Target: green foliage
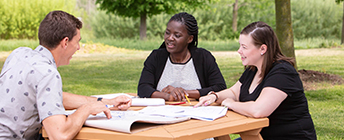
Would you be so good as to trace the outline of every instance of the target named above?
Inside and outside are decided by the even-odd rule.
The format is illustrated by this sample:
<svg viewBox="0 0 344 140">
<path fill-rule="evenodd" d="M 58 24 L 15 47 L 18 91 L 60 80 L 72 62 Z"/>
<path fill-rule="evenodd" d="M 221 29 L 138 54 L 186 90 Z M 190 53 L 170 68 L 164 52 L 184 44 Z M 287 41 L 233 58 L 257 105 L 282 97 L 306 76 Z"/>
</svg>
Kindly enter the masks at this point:
<svg viewBox="0 0 344 140">
<path fill-rule="evenodd" d="M 97 0 L 96 3 L 100 5 L 100 9 L 103 10 L 107 11 L 107 13 L 115 13 L 115 14 L 127 17 L 139 17 L 144 14 L 146 14 L 149 16 L 156 15 L 162 13 L 174 14 L 176 11 L 188 9 L 202 8 L 207 6 L 206 2 L 211 2 L 214 0 L 159 0 L 120 0 L 116 1 L 110 0 Z"/>
<path fill-rule="evenodd" d="M 107 45 L 114 46 L 121 48 L 129 49 L 134 50 L 142 50 L 151 51 L 151 50 L 159 48 L 163 40 L 146 40 L 144 41 L 136 39 L 137 40 L 129 39 L 112 39 L 104 38 L 102 39 L 96 39 L 92 41 L 95 42 L 100 42 Z"/>
<path fill-rule="evenodd" d="M 344 1 L 344 0 L 335 0 L 337 4 L 338 2 L 338 4 L 343 1 Z"/>
<path fill-rule="evenodd" d="M 268 0 L 262 0 L 258 1 L 252 0 L 245 0 L 247 1 L 241 5 L 243 5 L 241 9 L 239 9 L 238 18 L 239 16 L 238 25 L 238 31 L 240 31 L 249 24 L 256 21 L 262 21 L 266 23 L 272 27 L 274 30 L 276 25 L 275 22 L 275 5 L 274 1 Z"/>
<path fill-rule="evenodd" d="M 99 38 L 129 38 L 133 39 L 136 38 L 139 33 L 139 24 L 140 24 L 138 20 L 134 20 L 131 18 L 123 18 L 117 15 L 111 14 L 107 14 L 103 11 L 96 11 L 91 14 L 94 15 L 90 17 L 89 22 L 92 27 L 93 32 L 94 32 L 96 37 Z"/>
<path fill-rule="evenodd" d="M 75 1 L 59 0 L 51 0 L 47 1 L 41 0 L 0 0 L 0 39 L 14 39 L 12 38 L 20 39 L 37 39 L 38 29 L 40 22 L 44 18 L 46 14 L 53 10 L 63 10 L 67 12 L 71 12 L 75 5 Z"/>
<path fill-rule="evenodd" d="M 103 38 L 116 39 L 124 39 L 126 38 L 135 39 L 139 38 L 139 29 L 140 23 L 139 19 L 130 17 L 122 17 L 118 15 L 111 14 L 107 14 L 103 11 L 95 11 L 91 14 L 94 16 L 92 16 L 88 19 L 88 23 L 92 26 L 92 30 L 95 36 L 99 39 Z M 155 16 L 147 18 L 147 36 L 151 39 L 162 39 L 165 31 L 166 25 L 171 15 L 164 14 L 160 14 Z"/>
<path fill-rule="evenodd" d="M 147 36 L 151 39 L 161 40 L 163 38 L 166 28 L 167 23 L 169 19 L 170 19 L 172 15 L 167 14 L 163 13 L 158 15 L 150 17 L 147 20 Z"/>
<path fill-rule="evenodd" d="M 341 34 L 341 29 L 343 7 L 341 5 L 337 5 L 334 1 L 314 0 L 301 0 L 303 1 L 295 0 L 291 0 L 292 17 L 293 25 L 294 37 L 298 39 L 311 38 L 340 38 Z"/>
<path fill-rule="evenodd" d="M 195 16 L 199 25 L 199 38 L 205 40 L 225 40 L 237 38 L 240 31 L 248 24 L 255 21 L 261 21 L 265 22 L 275 29 L 275 6 L 274 1 L 268 0 L 255 1 L 253 0 L 239 0 L 239 5 L 240 6 L 238 13 L 238 32 L 232 32 L 232 12 L 233 10 L 232 5 L 235 0 L 220 0 L 210 4 L 208 9 L 197 8 L 196 10 L 186 10 L 188 12 Z M 293 26 L 293 30 L 295 39 L 318 38 L 333 38 L 337 39 L 342 35 L 340 35 L 342 11 L 343 11 L 341 5 L 336 4 L 334 1 L 330 2 L 322 0 L 303 0 L 301 1 L 291 0 L 291 5 Z M 162 38 L 168 19 L 174 14 L 185 10 L 180 10 L 175 12 L 172 14 L 158 14 L 147 19 L 147 37 L 151 39 L 158 37 Z M 118 27 L 116 23 L 112 28 L 132 28 L 131 32 L 137 31 L 136 37 L 132 38 L 138 38 L 138 30 L 139 24 L 135 24 L 135 26 Z M 132 21 L 138 23 L 138 19 L 132 18 L 128 20 L 117 20 L 117 22 L 125 22 L 130 25 Z M 124 36 L 120 38 L 131 38 L 133 37 Z M 107 24 L 102 22 L 101 22 L 95 25 Z M 112 26 L 110 23 L 109 27 Z M 111 36 L 106 36 L 110 38 Z"/>
<path fill-rule="evenodd" d="M 82 17 L 84 25 L 81 33 L 83 40 L 99 38 L 120 39 L 126 38 L 131 39 L 135 39 L 139 38 L 139 30 L 140 22 L 138 18 L 133 18 L 123 17 L 118 14 L 107 14 L 104 12 L 96 10 L 97 6 L 93 4 L 94 9 L 88 9 L 87 6 L 80 5 L 80 3 L 91 3 L 87 0 L 75 0 L 71 1 L 63 0 L 52 0 L 48 1 L 40 0 L 0 0 L 0 39 L 19 39 L 23 38 L 28 39 L 37 39 L 37 31 L 40 22 L 49 11 L 56 10 L 63 10 Z M 199 1 L 189 0 L 184 3 L 178 2 L 181 0 L 148 0 L 157 3 L 164 1 L 164 5 L 168 5 L 167 7 L 163 7 L 158 3 L 154 8 L 167 10 L 169 6 L 173 5 L 175 10 L 169 14 L 163 12 L 159 14 L 152 14 L 147 19 L 147 36 L 149 40 L 157 39 L 161 41 L 168 21 L 173 14 L 180 12 L 185 11 L 194 15 L 199 23 L 199 40 L 221 40 L 225 41 L 231 39 L 238 38 L 240 30 L 250 23 L 258 20 L 268 23 L 271 27 L 275 29 L 275 8 L 274 1 L 268 0 L 262 0 L 258 1 L 252 0 L 239 0 L 238 23 L 237 32 L 232 32 L 232 17 L 234 0 L 205 0 Z M 294 37 L 298 40 L 313 38 L 340 39 L 341 33 L 341 21 L 343 6 L 335 3 L 340 2 L 343 0 L 333 0 L 329 1 L 319 0 L 305 0 L 299 1 L 295 0 L 291 0 L 292 16 Z M 207 1 L 207 3 L 201 5 L 206 7 L 198 7 L 190 8 L 189 3 L 195 4 Z M 125 8 L 126 11 L 138 10 L 141 8 Z M 129 0 L 115 2 L 124 2 L 128 3 Z M 154 9 L 148 12 L 154 13 Z M 150 5 L 139 5 L 142 7 Z M 324 47 L 329 45 L 323 44 Z M 97 1 L 102 2 L 102 0 Z"/>
<path fill-rule="evenodd" d="M 163 13 L 153 16 L 149 17 L 147 20 L 147 37 L 150 39 L 159 39 L 163 38 L 164 32 L 166 28 L 166 25 L 171 16 L 179 12 L 185 11 L 195 16 L 199 26 L 199 39 L 206 40 L 226 40 L 231 39 L 238 38 L 239 34 L 240 30 L 250 23 L 256 21 L 260 20 L 265 22 L 273 26 L 275 21 L 274 14 L 274 2 L 269 0 L 263 0 L 259 2 L 252 2 L 248 0 L 243 0 L 239 1 L 241 6 L 239 12 L 238 31 L 233 33 L 232 28 L 232 7 L 233 1 L 222 0 L 209 5 L 209 8 L 205 8 L 199 7 L 195 10 L 190 9 L 184 10 L 179 10 L 171 14 L 167 14 Z M 106 16 L 104 12 L 100 12 L 96 11 L 92 17 L 91 24 L 96 37 L 99 38 L 138 38 L 139 34 L 139 19 L 135 18 L 125 18 L 117 15 L 109 14 Z"/>
<path fill-rule="evenodd" d="M 211 5 L 211 10 L 205 10 L 199 9 L 193 13 L 198 21 L 199 25 L 199 38 L 206 40 L 225 40 L 238 38 L 241 30 L 250 23 L 256 21 L 262 21 L 267 23 L 272 26 L 275 26 L 274 2 L 270 0 L 260 0 L 259 2 L 255 1 L 245 0 L 238 0 L 240 7 L 238 11 L 238 19 L 237 23 L 238 27 L 237 26 L 238 31 L 233 33 L 232 26 L 232 22 L 233 18 L 232 14 L 233 9 L 232 5 L 235 1 L 221 1 L 217 3 Z"/>
</svg>

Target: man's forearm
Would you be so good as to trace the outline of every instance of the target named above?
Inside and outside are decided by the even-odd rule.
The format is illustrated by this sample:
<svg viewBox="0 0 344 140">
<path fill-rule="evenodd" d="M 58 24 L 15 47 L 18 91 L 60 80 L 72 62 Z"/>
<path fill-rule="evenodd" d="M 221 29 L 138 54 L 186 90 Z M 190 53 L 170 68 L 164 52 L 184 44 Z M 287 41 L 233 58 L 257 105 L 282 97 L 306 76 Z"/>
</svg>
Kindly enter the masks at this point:
<svg viewBox="0 0 344 140">
<path fill-rule="evenodd" d="M 92 101 L 96 101 L 96 97 L 92 97 L 80 95 L 64 92 L 63 93 L 63 104 L 66 110 L 67 109 L 74 109 L 78 108 L 82 105 Z"/>
</svg>

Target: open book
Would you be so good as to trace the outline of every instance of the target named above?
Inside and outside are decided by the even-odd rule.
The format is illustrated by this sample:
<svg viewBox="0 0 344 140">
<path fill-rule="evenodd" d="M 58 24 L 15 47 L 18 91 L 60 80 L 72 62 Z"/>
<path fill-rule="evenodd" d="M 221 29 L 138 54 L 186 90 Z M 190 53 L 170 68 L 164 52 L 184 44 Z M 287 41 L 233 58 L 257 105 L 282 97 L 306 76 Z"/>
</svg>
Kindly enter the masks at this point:
<svg viewBox="0 0 344 140">
<path fill-rule="evenodd" d="M 212 121 L 216 119 L 224 116 L 227 112 L 227 108 L 219 106 L 205 106 L 194 108 L 191 106 L 181 106 L 166 105 L 162 106 L 149 106 L 142 109 L 138 111 L 111 111 L 112 119 L 107 119 L 104 113 L 100 113 L 95 116 L 91 115 L 89 116 L 84 125 L 93 127 L 122 132 L 129 133 L 133 133 L 141 131 L 152 128 L 158 124 L 170 124 L 185 121 L 191 118 L 209 121 Z M 66 111 L 66 115 L 72 114 L 75 110 L 70 111 Z M 134 125 L 134 123 L 141 125 Z"/>
<path fill-rule="evenodd" d="M 116 131 L 127 133 L 134 133 L 153 128 L 159 125 L 155 125 L 157 124 L 170 124 L 185 121 L 190 119 L 190 117 L 171 117 L 155 116 L 143 114 L 138 111 L 111 111 L 112 118 L 111 119 L 107 119 L 104 113 L 100 113 L 95 116 L 91 115 L 89 116 L 84 125 L 87 126 L 99 128 Z M 66 115 L 72 114 L 75 110 L 71 110 L 73 111 L 66 111 Z"/>
<path fill-rule="evenodd" d="M 130 106 L 150 106 L 165 105 L 165 100 L 160 98 L 140 98 L 123 93 L 114 93 L 112 94 L 96 95 L 91 95 L 94 97 L 101 97 L 107 99 L 115 98 L 116 97 L 120 95 L 125 95 L 132 98 L 132 105 Z"/>
</svg>

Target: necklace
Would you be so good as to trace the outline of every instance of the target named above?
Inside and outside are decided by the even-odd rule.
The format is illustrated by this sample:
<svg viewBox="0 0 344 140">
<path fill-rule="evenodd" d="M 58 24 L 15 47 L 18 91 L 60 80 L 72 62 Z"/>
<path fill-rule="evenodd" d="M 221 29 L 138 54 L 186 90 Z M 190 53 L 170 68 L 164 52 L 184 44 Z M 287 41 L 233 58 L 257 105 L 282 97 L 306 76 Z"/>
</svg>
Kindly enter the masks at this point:
<svg viewBox="0 0 344 140">
<path fill-rule="evenodd" d="M 176 59 L 170 54 L 171 61 L 174 63 L 183 63 L 187 62 L 187 59 L 188 61 L 191 55 L 189 51 L 185 54 L 187 55 L 182 59 L 181 58 L 179 62 L 177 59 Z"/>
</svg>

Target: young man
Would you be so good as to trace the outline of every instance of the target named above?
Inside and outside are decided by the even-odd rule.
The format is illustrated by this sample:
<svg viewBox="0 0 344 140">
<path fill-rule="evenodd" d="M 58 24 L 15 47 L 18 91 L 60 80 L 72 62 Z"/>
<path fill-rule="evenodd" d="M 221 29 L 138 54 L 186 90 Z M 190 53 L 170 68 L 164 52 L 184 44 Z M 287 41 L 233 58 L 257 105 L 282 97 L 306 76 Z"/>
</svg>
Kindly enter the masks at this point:
<svg viewBox="0 0 344 140">
<path fill-rule="evenodd" d="M 40 24 L 38 36 L 40 45 L 34 50 L 24 47 L 18 48 L 11 53 L 6 60 L 0 75 L 0 139 L 35 139 L 39 138 L 39 131 L 43 125 L 50 139 L 72 139 L 79 131 L 89 115 L 104 112 L 107 117 L 111 118 L 110 110 L 104 105 L 114 105 L 117 110 L 127 110 L 131 104 L 131 99 L 126 96 L 122 96 L 112 99 L 104 99 L 84 96 L 67 93 L 62 91 L 62 79 L 56 67 L 67 65 L 75 52 L 80 49 L 79 42 L 81 38 L 80 31 L 82 24 L 77 18 L 63 11 L 51 11 L 43 20 Z M 74 113 L 68 116 L 64 115 L 66 109 L 77 109 Z"/>
</svg>

